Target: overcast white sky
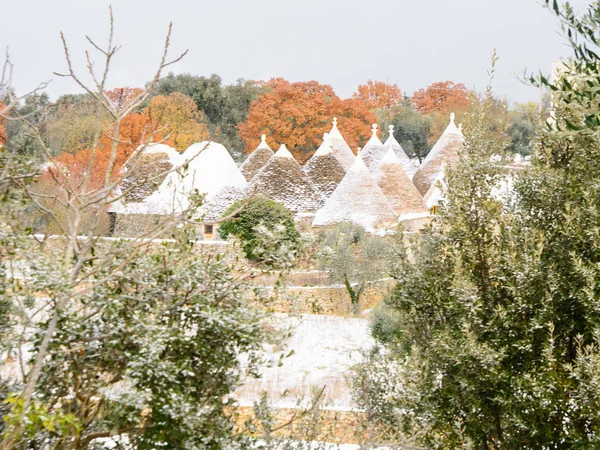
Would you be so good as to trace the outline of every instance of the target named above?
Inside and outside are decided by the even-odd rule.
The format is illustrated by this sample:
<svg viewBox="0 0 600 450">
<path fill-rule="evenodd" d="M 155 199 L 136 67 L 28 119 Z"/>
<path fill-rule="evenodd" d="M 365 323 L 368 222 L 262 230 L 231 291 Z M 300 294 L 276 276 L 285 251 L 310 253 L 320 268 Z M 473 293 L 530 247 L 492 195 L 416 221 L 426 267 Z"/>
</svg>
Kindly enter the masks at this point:
<svg viewBox="0 0 600 450">
<path fill-rule="evenodd" d="M 515 75 L 525 69 L 550 71 L 552 61 L 570 54 L 560 34 L 557 19 L 536 0 L 254 0 L 113 0 L 117 40 L 123 47 L 114 63 L 111 78 L 111 86 L 140 86 L 151 77 L 160 55 L 162 43 L 169 21 L 173 21 L 172 54 L 189 49 L 188 56 L 171 69 L 177 73 L 187 72 L 200 75 L 219 74 L 227 84 L 239 78 L 252 79 L 285 78 L 292 81 L 316 80 L 332 85 L 340 96 L 347 97 L 362 83 L 370 79 L 395 82 L 408 94 L 435 81 L 453 80 L 482 91 L 486 84 L 491 52 L 495 47 L 500 57 L 495 85 L 496 93 L 515 101 L 537 100 L 537 90 L 519 83 Z M 53 78 L 52 72 L 65 70 L 58 31 L 65 31 L 77 67 L 84 67 L 85 33 L 103 43 L 107 38 L 109 2 L 104 0 L 2 0 L 2 24 L 0 28 L 0 47 L 8 46 L 15 66 L 15 85 L 19 91 L 30 89 L 41 81 L 53 79 L 48 91 L 53 98 L 67 92 L 79 92 L 71 81 Z M 574 0 L 570 3 L 582 12 L 589 0 Z"/>
</svg>

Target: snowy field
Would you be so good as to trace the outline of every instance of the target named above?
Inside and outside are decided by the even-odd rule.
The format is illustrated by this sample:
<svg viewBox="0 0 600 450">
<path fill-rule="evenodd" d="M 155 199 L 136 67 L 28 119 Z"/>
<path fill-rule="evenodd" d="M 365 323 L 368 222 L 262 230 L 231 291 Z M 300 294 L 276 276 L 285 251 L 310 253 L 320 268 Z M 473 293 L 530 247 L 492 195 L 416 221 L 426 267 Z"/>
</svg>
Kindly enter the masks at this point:
<svg viewBox="0 0 600 450">
<path fill-rule="evenodd" d="M 332 316 L 306 314 L 298 316 L 276 314 L 274 321 L 275 326 L 282 328 L 291 327 L 292 333 L 285 348 L 269 348 L 266 353 L 273 366 L 263 368 L 261 372 L 263 378 L 246 380 L 245 385 L 234 394 L 242 406 L 251 406 L 253 402 L 259 400 L 262 392 L 266 391 L 273 407 L 292 408 L 296 406 L 299 399 L 310 400 L 312 387 L 325 387 L 325 405 L 326 409 L 349 410 L 354 407 L 347 377 L 349 368 L 362 360 L 362 352 L 371 348 L 374 343 L 370 333 L 368 320 L 357 318 L 348 318 Z M 284 359 L 281 367 L 277 367 L 280 355 L 293 350 L 292 355 Z"/>
</svg>

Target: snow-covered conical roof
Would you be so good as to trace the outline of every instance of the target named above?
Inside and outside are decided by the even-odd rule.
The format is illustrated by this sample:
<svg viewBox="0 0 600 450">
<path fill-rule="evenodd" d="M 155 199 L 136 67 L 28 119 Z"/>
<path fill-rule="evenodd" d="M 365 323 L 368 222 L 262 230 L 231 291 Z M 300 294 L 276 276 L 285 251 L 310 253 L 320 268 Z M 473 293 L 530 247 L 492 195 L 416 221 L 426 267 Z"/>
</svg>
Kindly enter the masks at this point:
<svg viewBox="0 0 600 450">
<path fill-rule="evenodd" d="M 234 186 L 242 189 L 247 186 L 247 182 L 227 150 L 223 145 L 209 141 L 204 141 L 190 146 L 181 156 L 182 160 L 180 169 L 169 174 L 158 190 L 147 199 L 151 209 L 150 213 L 157 214 L 166 214 L 182 212 L 189 207 L 188 197 L 195 192 L 206 195 L 205 201 L 209 201 L 213 196 L 225 186 Z"/>
<path fill-rule="evenodd" d="M 427 207 L 430 209 L 435 206 L 438 206 L 445 196 L 447 190 L 447 186 L 446 181 L 444 175 L 445 166 L 444 166 L 425 195 L 424 195 L 423 199 Z"/>
<path fill-rule="evenodd" d="M 289 158 L 295 160 L 292 154 L 291 153 L 284 144 L 281 144 L 280 148 L 278 150 L 275 154 L 275 156 L 282 158 Z"/>
<path fill-rule="evenodd" d="M 392 148 L 403 168 L 405 172 L 411 180 L 415 173 L 417 168 L 413 163 L 399 143 L 396 139 L 394 135 L 394 125 L 389 125 L 388 130 L 389 134 L 387 139 L 383 145 L 387 149 Z"/>
<path fill-rule="evenodd" d="M 243 163 L 240 168 L 241 173 L 243 174 L 247 181 L 250 181 L 255 174 L 259 171 L 274 154 L 273 152 L 266 142 L 266 135 L 261 135 L 261 143 L 257 147 L 246 159 Z"/>
<path fill-rule="evenodd" d="M 428 215 L 428 209 L 425 204 L 422 197 L 405 172 L 393 149 L 390 146 L 375 172 L 374 176 L 380 188 L 401 220 L 408 218 L 424 217 Z"/>
<path fill-rule="evenodd" d="M 198 209 L 197 214 L 198 219 L 203 222 L 215 222 L 219 220 L 230 206 L 237 201 L 246 198 L 249 194 L 248 189 L 243 189 L 233 186 L 225 186 L 210 199 L 206 202 Z"/>
<path fill-rule="evenodd" d="M 355 159 L 355 155 L 341 134 L 337 126 L 337 118 L 333 117 L 332 127 L 329 133 L 328 133 L 333 153 L 336 158 L 344 169 L 346 172 L 351 167 Z"/>
<path fill-rule="evenodd" d="M 256 189 L 256 193 L 281 203 L 288 209 L 296 214 L 312 214 L 318 209 L 320 202 L 320 196 L 310 180 L 301 167 L 284 145 L 283 144 L 275 154 L 255 176 L 250 182 L 250 189 Z"/>
<path fill-rule="evenodd" d="M 121 170 L 122 179 L 114 195 L 120 198 L 110 206 L 109 211 L 120 213 L 148 213 L 148 204 L 144 201 L 158 190 L 170 171 L 180 165 L 182 161 L 182 156 L 176 149 L 164 144 L 154 144 L 150 143 L 139 147 L 129 158 Z"/>
<path fill-rule="evenodd" d="M 424 196 L 443 170 L 444 164 L 450 168 L 455 167 L 459 160 L 459 151 L 464 143 L 464 137 L 460 129 L 456 125 L 454 121 L 455 116 L 452 112 L 450 119 L 450 123 L 440 138 L 431 150 L 416 172 L 412 180 L 415 185 L 421 194 Z"/>
<path fill-rule="evenodd" d="M 319 148 L 307 162 L 302 169 L 306 173 L 321 196 L 324 202 L 333 192 L 345 175 L 345 171 L 339 162 L 335 157 L 332 150 L 331 143 L 328 133 L 325 133 L 323 142 Z"/>
<path fill-rule="evenodd" d="M 360 225 L 370 232 L 383 232 L 397 224 L 397 217 L 389 202 L 359 155 L 350 169 L 322 208 L 317 211 L 312 226 L 324 226 L 342 222 L 352 222 Z"/>
<path fill-rule="evenodd" d="M 375 170 L 385 155 L 386 149 L 381 141 L 377 135 L 378 129 L 377 124 L 372 124 L 372 136 L 360 152 L 360 155 L 368 169 L 372 172 Z"/>
</svg>

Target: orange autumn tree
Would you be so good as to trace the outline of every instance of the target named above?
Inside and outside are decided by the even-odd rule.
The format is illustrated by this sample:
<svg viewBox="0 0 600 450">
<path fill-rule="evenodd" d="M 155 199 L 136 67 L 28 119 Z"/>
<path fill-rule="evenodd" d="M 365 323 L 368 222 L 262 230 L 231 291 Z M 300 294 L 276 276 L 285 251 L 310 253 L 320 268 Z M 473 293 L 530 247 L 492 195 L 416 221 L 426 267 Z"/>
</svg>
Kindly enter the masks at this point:
<svg viewBox="0 0 600 450">
<path fill-rule="evenodd" d="M 362 100 L 367 104 L 370 109 L 389 108 L 396 106 L 402 102 L 403 98 L 401 90 L 396 83 L 392 84 L 385 83 L 385 82 L 369 80 L 366 84 L 358 85 L 357 92 L 352 95 L 353 98 Z"/>
<path fill-rule="evenodd" d="M 152 135 L 155 141 L 164 143 L 182 151 L 195 142 L 199 142 L 208 138 L 208 130 L 203 121 L 204 117 L 198 110 L 196 104 L 188 97 L 179 93 L 174 93 L 168 96 L 155 96 L 141 112 L 128 114 L 121 122 L 119 129 L 119 138 L 113 172 L 118 174 L 125 163 L 136 149 Z M 54 170 L 62 170 L 76 187 L 83 181 L 92 161 L 89 189 L 96 189 L 103 186 L 111 152 L 113 129 L 108 129 L 103 131 L 95 153 L 90 149 L 83 149 L 74 153 L 64 152 L 54 160 L 57 166 Z M 133 88 L 118 88 L 106 93 L 114 105 L 127 105 L 141 90 Z M 57 174 L 47 171 L 44 181 L 49 181 Z"/>
<path fill-rule="evenodd" d="M 471 103 L 475 98 L 472 93 L 468 90 L 464 84 L 446 81 L 434 83 L 425 89 L 421 89 L 413 94 L 411 101 L 415 109 L 425 115 L 430 116 L 432 120 L 430 136 L 428 141 L 431 146 L 438 140 L 448 125 L 451 112 L 456 114 L 456 124 L 460 123 Z"/>
<path fill-rule="evenodd" d="M 122 108 L 126 105 L 130 104 L 135 98 L 144 91 L 140 88 L 134 87 L 120 87 L 106 92 L 106 94 L 113 104 L 117 107 Z"/>
<path fill-rule="evenodd" d="M 332 102 L 330 110 L 331 114 L 338 118 L 338 127 L 349 145 L 355 152 L 358 147 L 363 147 L 372 135 L 371 130 L 371 125 L 377 121 L 376 116 L 363 100 L 354 98 L 341 100 L 337 99 Z M 331 128 L 331 124 L 327 124 L 327 132 Z"/>
<path fill-rule="evenodd" d="M 278 145 L 284 143 L 300 163 L 305 162 L 322 142 L 323 134 L 330 130 L 333 116 L 340 116 L 339 126 L 350 146 L 354 148 L 364 142 L 364 133 L 375 119 L 364 101 L 356 99 L 340 100 L 331 86 L 312 81 L 291 83 L 281 78 L 275 78 L 263 84 L 271 89 L 260 96 L 250 107 L 246 121 L 238 125 L 239 134 L 245 144 L 246 153 L 252 152 L 259 143 L 261 134 L 269 135 L 269 141 Z"/>
<path fill-rule="evenodd" d="M 195 142 L 200 142 L 208 139 L 209 133 L 204 114 L 198 108 L 195 102 L 189 97 L 184 94 L 178 92 L 174 92 L 167 96 L 161 95 L 153 97 L 143 112 L 149 117 L 156 128 L 167 144 L 182 152 Z"/>
<path fill-rule="evenodd" d="M 464 84 L 446 81 L 444 82 L 436 82 L 429 86 L 425 89 L 421 89 L 413 94 L 411 101 L 416 110 L 424 114 L 428 114 L 435 111 L 442 112 L 449 111 L 452 109 L 465 109 L 469 104 L 469 99 L 470 93 Z"/>
<path fill-rule="evenodd" d="M 74 186 L 80 186 L 91 163 L 91 175 L 88 186 L 90 190 L 97 189 L 104 186 L 106 170 L 108 166 L 111 153 L 112 137 L 112 128 L 103 132 L 95 151 L 88 148 L 73 153 L 65 152 L 59 155 L 55 160 L 56 168 L 52 170 L 61 170 Z M 150 136 L 152 124 L 147 115 L 138 113 L 132 113 L 123 119 L 119 128 L 119 138 L 113 172 L 118 174 L 124 164 L 139 145 L 143 144 L 145 137 Z M 48 182 L 58 176 L 50 170 L 45 173 L 42 182 Z"/>
</svg>

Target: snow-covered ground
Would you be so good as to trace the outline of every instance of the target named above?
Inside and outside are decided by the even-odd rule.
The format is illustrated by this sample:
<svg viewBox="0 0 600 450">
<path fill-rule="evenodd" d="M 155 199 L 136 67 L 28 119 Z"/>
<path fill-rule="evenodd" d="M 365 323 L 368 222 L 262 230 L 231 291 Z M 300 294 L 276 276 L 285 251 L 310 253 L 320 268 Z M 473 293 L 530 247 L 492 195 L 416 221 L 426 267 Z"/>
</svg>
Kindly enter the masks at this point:
<svg viewBox="0 0 600 450">
<path fill-rule="evenodd" d="M 347 378 L 350 367 L 362 361 L 362 352 L 372 347 L 374 343 L 370 333 L 368 320 L 357 318 L 348 318 L 332 316 L 306 314 L 298 316 L 276 314 L 273 321 L 274 326 L 281 328 L 291 327 L 292 333 L 285 348 L 268 348 L 266 354 L 271 363 L 271 367 L 263 367 L 260 379 L 248 378 L 235 395 L 241 405 L 251 406 L 254 401 L 259 400 L 262 392 L 266 391 L 273 407 L 292 408 L 296 406 L 299 399 L 310 400 L 312 387 L 325 387 L 325 407 L 329 409 L 342 410 L 353 409 L 352 396 Z M 281 367 L 277 364 L 281 355 L 291 351 L 292 355 L 283 359 Z"/>
</svg>

